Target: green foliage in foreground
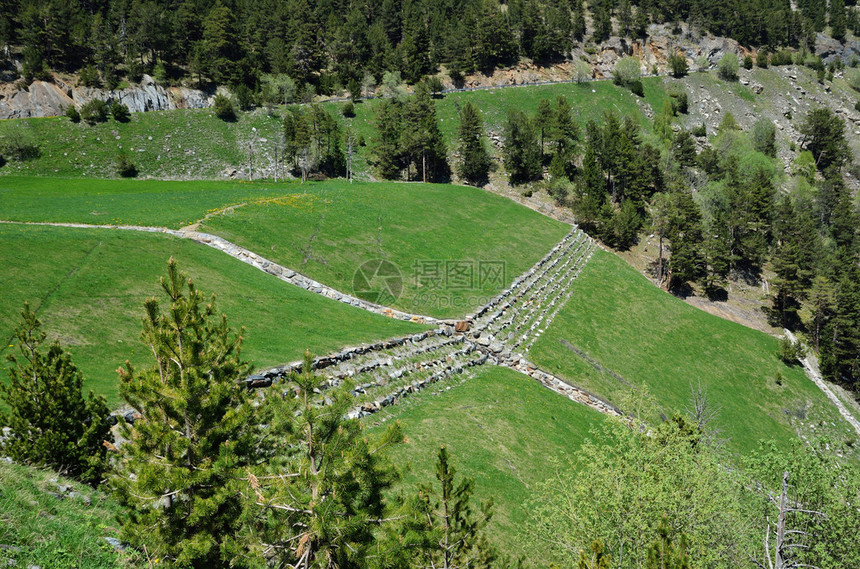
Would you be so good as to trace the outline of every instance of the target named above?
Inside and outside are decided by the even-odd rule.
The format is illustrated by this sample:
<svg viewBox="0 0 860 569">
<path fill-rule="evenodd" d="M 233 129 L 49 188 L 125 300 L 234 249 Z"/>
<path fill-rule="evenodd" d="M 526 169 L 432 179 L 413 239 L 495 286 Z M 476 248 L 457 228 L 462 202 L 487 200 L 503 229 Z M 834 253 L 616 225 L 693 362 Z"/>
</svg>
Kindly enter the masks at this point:
<svg viewBox="0 0 860 569">
<path fill-rule="evenodd" d="M 4 277 L 4 293 L 0 299 L 0 336 L 9 339 L 24 301 L 29 301 L 44 324 L 50 342 L 59 339 L 85 377 L 84 388 L 106 396 L 110 406 L 119 403 L 116 368 L 127 359 L 136 367 L 150 357 L 139 336 L 143 302 L 158 291 L 158 279 L 168 258 L 174 256 L 205 290 L 219 290 L 219 305 L 229 319 L 246 323 L 245 354 L 258 366 L 276 365 L 300 358 L 306 348 L 319 354 L 362 342 L 368 342 L 423 330 L 421 326 L 372 314 L 294 287 L 210 248 L 168 236 L 118 231 L 0 225 L 0 272 Z M 9 352 L 11 342 L 2 342 L 0 354 Z"/>
<path fill-rule="evenodd" d="M 17 461 L 41 466 L 46 465 L 87 483 L 98 485 L 107 467 L 106 450 L 102 443 L 111 438 L 107 417 L 109 412 L 103 396 L 90 393 L 86 400 L 82 393 L 83 377 L 61 346 L 55 342 L 44 352 L 46 336 L 29 304 L 25 304 L 20 323 L 15 332 L 19 355 L 10 354 L 9 384 L 0 383 L 0 398 L 10 409 L 8 413 L 0 413 L 0 425 L 9 427 L 11 432 L 0 440 L 0 453 Z"/>
<path fill-rule="evenodd" d="M 748 561 L 747 554 L 758 540 L 753 538 L 748 523 L 753 507 L 751 499 L 739 500 L 735 475 L 725 467 L 717 454 L 701 444 L 693 424 L 679 417 L 674 421 L 665 422 L 647 435 L 616 421 L 608 423 L 570 459 L 551 459 L 552 473 L 548 481 L 539 488 L 534 509 L 535 522 L 527 531 L 547 547 L 563 565 L 571 565 L 593 539 L 602 539 L 612 557 L 612 568 L 641 568 L 657 529 L 665 517 L 669 539 L 678 540 L 683 533 L 688 539 L 687 552 L 699 567 L 738 568 Z"/>
<path fill-rule="evenodd" d="M 246 549 L 236 539 L 241 530 L 242 494 L 236 489 L 239 473 L 256 459 L 256 423 L 252 420 L 250 392 L 238 385 L 251 369 L 241 358 L 241 338 L 228 327 L 225 315 L 218 318 L 214 297 L 209 301 L 187 276 L 179 272 L 172 257 L 168 264 L 168 276 L 160 281 L 168 300 L 164 310 L 155 297 L 146 302 L 142 338 L 154 361 L 151 366 L 138 371 L 128 363 L 120 371 L 122 397 L 140 416 L 131 424 L 122 422 L 121 433 L 123 438 L 116 470 L 109 480 L 123 508 L 123 537 L 151 557 L 168 559 L 178 567 L 214 567 Z"/>
<path fill-rule="evenodd" d="M 37 565 L 45 568 L 116 569 L 132 566 L 130 553 L 115 553 L 103 537 L 119 537 L 113 521 L 119 509 L 117 504 L 102 492 L 57 476 L 54 472 L 0 461 L 0 542 L 21 550 L 0 548 L 0 566 L 10 566 L 13 558 L 19 567 Z M 65 499 L 58 498 L 60 485 L 71 487 L 76 494 L 67 493 Z M 91 501 L 89 505 L 84 501 L 84 495 Z"/>
<path fill-rule="evenodd" d="M 795 438 L 797 427 L 817 432 L 830 431 L 837 444 L 845 443 L 850 435 L 847 424 L 799 367 L 788 367 L 779 360 L 777 339 L 703 312 L 660 290 L 620 259 L 608 253 L 597 251 L 574 284 L 574 295 L 531 350 L 532 360 L 576 384 L 622 405 L 636 395 L 643 383 L 657 400 L 664 414 L 669 415 L 688 406 L 692 384 L 700 382 L 707 390 L 711 404 L 721 409 L 715 423 L 727 438 L 729 450 L 745 453 L 754 449 L 760 439 L 772 439 L 784 445 Z M 575 347 L 618 375 L 620 379 L 597 371 L 566 345 Z M 781 386 L 774 380 L 779 376 L 783 378 Z"/>
<path fill-rule="evenodd" d="M 255 402 L 253 394 L 238 383 L 249 371 L 240 356 L 241 338 L 228 327 L 225 316 L 218 320 L 213 297 L 209 303 L 170 259 L 167 278 L 160 281 L 170 303 L 164 311 L 155 298 L 147 301 L 142 337 L 155 358 L 152 366 L 138 372 L 128 364 L 121 372 L 123 397 L 139 414 L 132 424 L 122 424 L 123 439 L 116 471 L 109 481 L 123 506 L 123 536 L 145 553 L 151 563 L 161 561 L 176 567 L 263 567 L 275 563 L 311 569 L 378 567 L 396 569 L 412 567 L 412 559 L 443 560 L 445 567 L 473 566 L 476 556 L 487 562 L 493 558 L 480 534 L 486 515 L 473 519 L 469 506 L 471 482 L 456 484 L 444 449 L 439 455 L 438 477 L 442 484 L 443 521 L 440 528 L 437 498 L 429 486 L 421 486 L 418 499 L 406 502 L 401 516 L 391 516 L 398 502 L 386 502 L 384 494 L 399 477 L 386 450 L 403 439 L 397 424 L 378 437 L 367 437 L 359 420 L 345 418 L 353 400 L 346 385 L 331 388 L 311 371 L 312 357 L 306 352 L 302 373 L 291 376 L 286 390 L 271 389 Z M 382 534 L 376 528 L 401 520 L 403 531 Z M 325 389 L 323 401 L 316 395 Z"/>
<path fill-rule="evenodd" d="M 619 421 L 609 421 L 570 459 L 557 459 L 550 479 L 540 486 L 533 502 L 534 522 L 526 532 L 547 548 L 550 557 L 570 567 L 594 541 L 605 545 L 614 568 L 683 569 L 691 567 L 732 568 L 746 566 L 750 559 L 762 559 L 765 546 L 775 547 L 776 535 L 770 525 L 780 518 L 780 483 L 786 475 L 791 481 L 784 527 L 787 545 L 780 553 L 790 563 L 784 566 L 852 567 L 857 565 L 856 530 L 860 521 L 857 501 L 860 497 L 860 469 L 834 457 L 824 441 L 791 444 L 787 453 L 772 443 L 763 444 L 744 461 L 742 471 L 731 466 L 727 456 L 701 438 L 695 423 L 677 415 L 653 428 L 634 421 L 633 428 Z"/>
</svg>

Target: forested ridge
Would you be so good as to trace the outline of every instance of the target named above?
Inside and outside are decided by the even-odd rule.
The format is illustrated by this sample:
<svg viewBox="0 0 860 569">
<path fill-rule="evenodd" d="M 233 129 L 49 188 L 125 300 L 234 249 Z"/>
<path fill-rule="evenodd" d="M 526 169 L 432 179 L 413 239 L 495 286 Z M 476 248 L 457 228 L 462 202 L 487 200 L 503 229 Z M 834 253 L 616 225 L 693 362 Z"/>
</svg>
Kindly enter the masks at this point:
<svg viewBox="0 0 860 569">
<path fill-rule="evenodd" d="M 830 0 L 801 0 L 795 12 L 788 0 L 507 0 L 384 0 L 380 2 L 361 0 L 145 0 L 1 0 L 0 5 L 0 46 L 12 46 L 23 62 L 24 79 L 48 78 L 50 71 L 83 71 L 82 80 L 87 85 L 105 84 L 112 89 L 124 79 L 138 81 L 145 71 L 162 81 L 188 79 L 260 91 L 273 77 L 287 76 L 301 88 L 321 95 L 380 80 L 386 71 L 399 71 L 410 84 L 438 71 L 443 64 L 455 82 L 462 74 L 512 64 L 522 56 L 543 62 L 563 61 L 574 46 L 601 42 L 612 35 L 646 38 L 649 24 L 688 22 L 695 30 L 732 37 L 745 46 L 810 47 L 817 32 L 828 28 L 834 38 L 843 39 L 847 31 L 860 28 L 854 0 Z"/>
</svg>

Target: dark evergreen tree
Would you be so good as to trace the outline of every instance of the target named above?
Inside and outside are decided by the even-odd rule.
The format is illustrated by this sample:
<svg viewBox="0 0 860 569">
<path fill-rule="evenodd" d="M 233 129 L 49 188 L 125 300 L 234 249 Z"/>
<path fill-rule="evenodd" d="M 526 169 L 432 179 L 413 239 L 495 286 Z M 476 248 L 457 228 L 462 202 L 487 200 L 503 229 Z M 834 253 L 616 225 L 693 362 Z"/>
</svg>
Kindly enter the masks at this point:
<svg viewBox="0 0 860 569">
<path fill-rule="evenodd" d="M 846 31 L 847 23 L 845 3 L 845 0 L 829 0 L 829 23 L 831 27 L 831 34 L 833 38 L 839 40 L 840 42 L 844 40 Z"/>
<path fill-rule="evenodd" d="M 72 362 L 70 357 L 56 341 L 44 351 L 46 335 L 34 313 L 26 303 L 21 315 L 21 321 L 14 334 L 20 355 L 7 355 L 10 364 L 8 382 L 0 382 L 0 396 L 7 410 L 0 414 L 0 425 L 10 427 L 9 435 L 0 439 L 0 453 L 22 463 L 53 468 L 63 474 L 93 485 L 100 483 L 108 465 L 104 442 L 112 440 L 108 418 L 109 412 L 104 398 L 91 393 L 86 400 L 82 393 L 83 376 Z"/>
<path fill-rule="evenodd" d="M 532 121 L 522 111 L 512 110 L 508 114 L 504 128 L 503 143 L 503 150 L 504 164 L 512 184 L 519 184 L 539 180 L 542 176 L 541 155 L 537 129 Z"/>
<path fill-rule="evenodd" d="M 461 157 L 460 176 L 472 185 L 482 185 L 487 182 L 490 164 L 490 159 L 484 143 L 483 123 L 479 109 L 469 101 L 460 109 L 459 146 L 459 152 Z"/>
<path fill-rule="evenodd" d="M 812 110 L 801 125 L 799 130 L 804 137 L 802 145 L 812 152 L 819 170 L 827 177 L 835 176 L 841 167 L 851 160 L 851 154 L 844 135 L 845 125 L 843 120 L 829 109 L 824 107 L 820 107 Z"/>
<path fill-rule="evenodd" d="M 408 177 L 411 163 L 415 165 L 415 169 L 420 175 L 423 182 L 432 181 L 436 182 L 445 181 L 449 178 L 450 174 L 445 143 L 438 126 L 435 104 L 426 85 L 423 83 L 418 86 L 414 95 L 408 99 L 403 108 L 401 134 L 401 147 L 405 156 Z"/>
<path fill-rule="evenodd" d="M 400 142 L 402 129 L 401 122 L 401 117 L 403 110 L 403 103 L 395 99 L 389 99 L 380 103 L 376 109 L 375 124 L 376 128 L 372 148 L 372 163 L 383 178 L 390 179 L 395 179 L 399 177 L 404 167 L 403 162 L 403 154 Z"/>
</svg>

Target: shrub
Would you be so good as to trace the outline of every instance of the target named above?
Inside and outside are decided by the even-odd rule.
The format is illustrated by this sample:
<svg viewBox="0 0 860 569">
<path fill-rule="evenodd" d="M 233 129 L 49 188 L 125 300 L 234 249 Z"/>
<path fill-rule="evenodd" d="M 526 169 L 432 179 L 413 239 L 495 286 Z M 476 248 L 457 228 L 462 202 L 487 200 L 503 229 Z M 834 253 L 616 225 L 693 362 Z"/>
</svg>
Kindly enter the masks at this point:
<svg viewBox="0 0 860 569">
<path fill-rule="evenodd" d="M 120 153 L 117 157 L 115 163 L 117 174 L 124 178 L 130 178 L 138 176 L 138 170 L 128 154 L 124 153 Z"/>
<path fill-rule="evenodd" d="M 21 128 L 14 128 L 7 131 L 0 139 L 0 154 L 12 159 L 19 161 L 24 161 L 40 157 L 40 148 L 35 138 L 29 130 L 25 130 Z"/>
<path fill-rule="evenodd" d="M 808 67 L 814 70 L 818 71 L 824 69 L 824 65 L 823 61 L 821 57 L 813 54 L 809 54 L 804 60 L 803 64 Z"/>
<path fill-rule="evenodd" d="M 254 95 L 250 88 L 245 85 L 240 85 L 235 88 L 235 95 L 238 106 L 241 111 L 248 111 L 254 108 Z"/>
<path fill-rule="evenodd" d="M 635 57 L 623 57 L 616 62 L 613 71 L 613 81 L 618 85 L 628 86 L 634 81 L 639 79 L 641 75 L 641 63 L 639 59 Z"/>
<path fill-rule="evenodd" d="M 128 106 L 118 101 L 114 101 L 110 107 L 110 111 L 113 118 L 118 122 L 122 122 L 124 123 L 130 121 L 130 112 Z"/>
<path fill-rule="evenodd" d="M 855 111 L 856 109 L 859 113 L 860 111 L 860 100 L 858 100 L 855 104 Z"/>
<path fill-rule="evenodd" d="M 81 69 L 79 76 L 79 82 L 86 87 L 91 88 L 97 88 L 101 86 L 101 83 L 99 73 L 95 66 L 89 65 Z"/>
<path fill-rule="evenodd" d="M 788 50 L 784 49 L 778 51 L 771 55 L 770 61 L 770 65 L 774 66 L 778 66 L 791 65 L 793 61 L 792 53 Z"/>
<path fill-rule="evenodd" d="M 11 434 L 0 443 L 0 451 L 14 460 L 30 464 L 50 466 L 82 481 L 93 484 L 100 482 L 107 467 L 106 449 L 102 442 L 111 438 L 108 420 L 109 411 L 103 397 L 90 393 L 86 400 L 82 393 L 82 375 L 58 343 L 54 343 L 44 353 L 46 335 L 41 329 L 41 323 L 26 304 L 21 314 L 21 323 L 15 332 L 21 355 L 10 355 L 9 383 L 0 383 L 0 394 L 8 409 L 0 418 L 0 423 L 11 427 Z"/>
<path fill-rule="evenodd" d="M 738 79 L 739 60 L 736 54 L 732 53 L 727 53 L 719 60 L 717 67 L 719 76 L 725 80 L 730 81 L 734 81 Z"/>
<path fill-rule="evenodd" d="M 105 86 L 110 90 L 114 90 L 118 88 L 120 81 L 118 73 L 113 65 L 109 65 L 105 70 L 104 75 Z"/>
<path fill-rule="evenodd" d="M 743 63 L 743 67 L 747 70 L 751 70 L 753 66 L 753 60 L 751 56 L 747 54 L 744 58 Z"/>
<path fill-rule="evenodd" d="M 756 65 L 761 68 L 768 68 L 768 54 L 766 50 L 762 49 L 757 54 L 756 61 Z"/>
<path fill-rule="evenodd" d="M 689 70 L 686 58 L 682 55 L 676 54 L 670 57 L 668 61 L 673 77 L 679 78 L 686 76 Z"/>
<path fill-rule="evenodd" d="M 65 110 L 65 115 L 71 122 L 75 123 L 79 123 L 81 119 L 81 115 L 77 109 L 74 105 L 69 105 Z"/>
<path fill-rule="evenodd" d="M 144 68 L 142 63 L 136 58 L 131 58 L 126 64 L 126 75 L 129 80 L 136 83 L 141 81 L 144 73 Z"/>
<path fill-rule="evenodd" d="M 235 109 L 231 100 L 227 97 L 221 94 L 217 94 L 214 99 L 213 108 L 215 114 L 219 119 L 230 122 L 235 121 L 236 117 Z"/>
<path fill-rule="evenodd" d="M 444 85 L 439 77 L 435 76 L 425 78 L 424 80 L 430 92 L 433 97 L 440 97 L 444 89 Z"/>
<path fill-rule="evenodd" d="M 805 350 L 802 344 L 798 341 L 792 341 L 786 334 L 780 341 L 778 356 L 789 366 L 797 365 L 799 360 L 805 357 Z"/>
<path fill-rule="evenodd" d="M 93 99 L 82 106 L 80 110 L 80 115 L 83 120 L 89 124 L 93 124 L 99 122 L 105 122 L 107 119 L 109 111 L 107 103 L 105 101 L 98 99 Z"/>
<path fill-rule="evenodd" d="M 158 62 L 155 66 L 153 70 L 153 78 L 157 83 L 162 84 L 166 84 L 168 80 L 168 74 L 165 66 L 162 62 Z"/>
<path fill-rule="evenodd" d="M 700 126 L 694 127 L 690 130 L 692 135 L 698 137 L 703 137 L 707 135 L 707 129 L 704 121 Z"/>
<path fill-rule="evenodd" d="M 631 92 L 640 97 L 644 97 L 644 89 L 642 81 L 640 79 L 636 79 L 628 84 L 628 88 L 632 91 Z"/>
<path fill-rule="evenodd" d="M 775 134 L 776 130 L 773 122 L 765 119 L 760 119 L 754 124 L 752 135 L 753 145 L 756 150 L 770 157 L 776 157 L 776 151 Z"/>
<path fill-rule="evenodd" d="M 344 117 L 351 118 L 355 116 L 354 102 L 348 100 L 343 106 L 341 112 Z"/>
<path fill-rule="evenodd" d="M 673 110 L 675 113 L 686 114 L 688 113 L 688 96 L 686 92 L 680 92 L 676 93 L 671 93 L 670 95 L 672 102 Z"/>
</svg>

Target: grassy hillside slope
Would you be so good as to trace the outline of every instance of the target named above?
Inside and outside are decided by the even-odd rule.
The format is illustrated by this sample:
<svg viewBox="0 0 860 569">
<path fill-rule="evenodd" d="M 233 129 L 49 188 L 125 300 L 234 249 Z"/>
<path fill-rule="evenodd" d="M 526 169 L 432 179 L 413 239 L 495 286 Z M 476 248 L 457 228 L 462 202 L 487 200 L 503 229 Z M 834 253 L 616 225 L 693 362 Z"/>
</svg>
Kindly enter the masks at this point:
<svg viewBox="0 0 860 569">
<path fill-rule="evenodd" d="M 435 478 L 436 453 L 441 445 L 447 446 L 459 474 L 475 480 L 475 501 L 493 498 L 495 515 L 487 531 L 491 541 L 509 554 L 527 553 L 523 544 L 523 526 L 530 521 L 526 503 L 534 486 L 549 475 L 547 458 L 575 452 L 589 435 L 590 430 L 606 419 L 599 413 L 548 390 L 530 378 L 506 368 L 484 367 L 475 376 L 458 385 L 452 381 L 450 390 L 440 387 L 437 394 L 427 392 L 371 417 L 371 430 L 382 428 L 380 421 L 400 420 L 408 442 L 395 448 L 394 455 L 397 462 L 411 467 L 401 482 L 402 491 L 411 491 L 417 483 L 437 482 Z"/>
<path fill-rule="evenodd" d="M 808 380 L 800 367 L 788 367 L 777 358 L 778 342 L 775 338 L 705 313 L 658 289 L 619 258 L 598 250 L 574 284 L 575 294 L 532 349 L 531 360 L 576 384 L 629 408 L 636 389 L 644 384 L 667 416 L 688 406 L 692 385 L 700 384 L 708 390 L 710 402 L 720 409 L 717 423 L 732 450 L 742 452 L 753 449 L 759 439 L 772 439 L 781 442 L 791 440 L 797 430 L 804 435 L 831 434 L 839 445 L 852 437 L 849 429 L 816 386 Z M 569 348 L 570 344 L 622 378 L 598 371 Z"/>
<path fill-rule="evenodd" d="M 221 181 L 180 181 L 85 179 L 42 177 L 10 176 L 0 178 L 0 219 L 7 220 L 37 222 L 67 222 L 91 224 L 112 224 L 162 226 L 177 229 L 195 222 L 212 210 L 247 201 L 282 196 L 295 190 L 300 186 L 294 183 L 278 184 L 269 182 L 257 183 Z"/>
<path fill-rule="evenodd" d="M 281 200 L 266 200 L 211 217 L 201 226 L 201 230 L 219 235 L 336 288 L 352 293 L 356 270 L 368 260 L 384 259 L 396 265 L 403 279 L 403 291 L 395 306 L 406 311 L 444 317 L 459 317 L 483 304 L 548 252 L 569 230 L 568 226 L 539 214 L 505 198 L 475 188 L 444 185 L 368 184 L 345 184 L 340 181 L 303 185 L 303 193 L 292 194 Z M 502 266 L 504 274 L 492 279 L 481 271 Z"/>
<path fill-rule="evenodd" d="M 10 339 L 24 301 L 30 301 L 50 334 L 68 348 L 87 379 L 87 387 L 107 395 L 111 404 L 118 404 L 116 368 L 128 358 L 135 364 L 149 364 L 148 354 L 139 340 L 144 299 L 163 294 L 157 280 L 166 273 L 166 260 L 172 255 L 203 292 L 217 295 L 218 305 L 232 327 L 246 326 L 244 355 L 258 366 L 275 365 L 299 358 L 306 348 L 318 354 L 349 345 L 423 330 L 422 326 L 381 317 L 294 287 L 208 247 L 168 236 L 119 231 L 0 225 L 0 272 L 3 276 L 4 293 L 0 298 L 0 356 L 12 350 Z"/>
<path fill-rule="evenodd" d="M 283 106 L 270 115 L 265 109 L 239 114 L 237 122 L 225 122 L 215 117 L 211 109 L 135 113 L 127 123 L 110 122 L 93 125 L 71 123 L 66 117 L 25 119 L 0 122 L 0 137 L 15 130 L 27 133 L 40 143 L 41 157 L 25 162 L 11 162 L 0 170 L 0 175 L 29 175 L 79 177 L 116 177 L 114 161 L 121 152 L 128 154 L 142 176 L 168 179 L 223 178 L 226 169 L 238 169 L 242 175 L 248 171 L 250 153 L 253 148 L 253 170 L 258 173 L 272 167 L 275 150 L 281 135 Z M 564 96 L 569 100 L 579 121 L 583 124 L 589 119 L 597 119 L 610 110 L 632 117 L 650 128 L 650 124 L 635 97 L 628 89 L 616 86 L 609 81 L 511 88 L 448 94 L 436 103 L 440 128 L 452 151 L 455 147 L 459 108 L 468 100 L 482 108 L 487 130 L 499 134 L 508 110 L 519 109 L 533 114 L 541 98 Z M 323 107 L 336 115 L 343 127 L 350 126 L 370 143 L 374 132 L 374 111 L 380 100 L 367 100 L 355 105 L 355 118 L 341 117 L 342 103 L 322 103 Z M 644 78 L 645 102 L 660 108 L 666 95 L 661 78 Z M 368 146 L 358 149 L 357 174 L 366 179 Z"/>
<path fill-rule="evenodd" d="M 116 553 L 103 537 L 118 537 L 118 528 L 115 522 L 118 506 L 104 493 L 59 477 L 54 473 L 0 461 L 0 543 L 7 547 L 0 548 L 0 566 L 23 568 L 37 566 L 45 568 L 108 569 L 137 566 L 128 553 Z"/>
</svg>

